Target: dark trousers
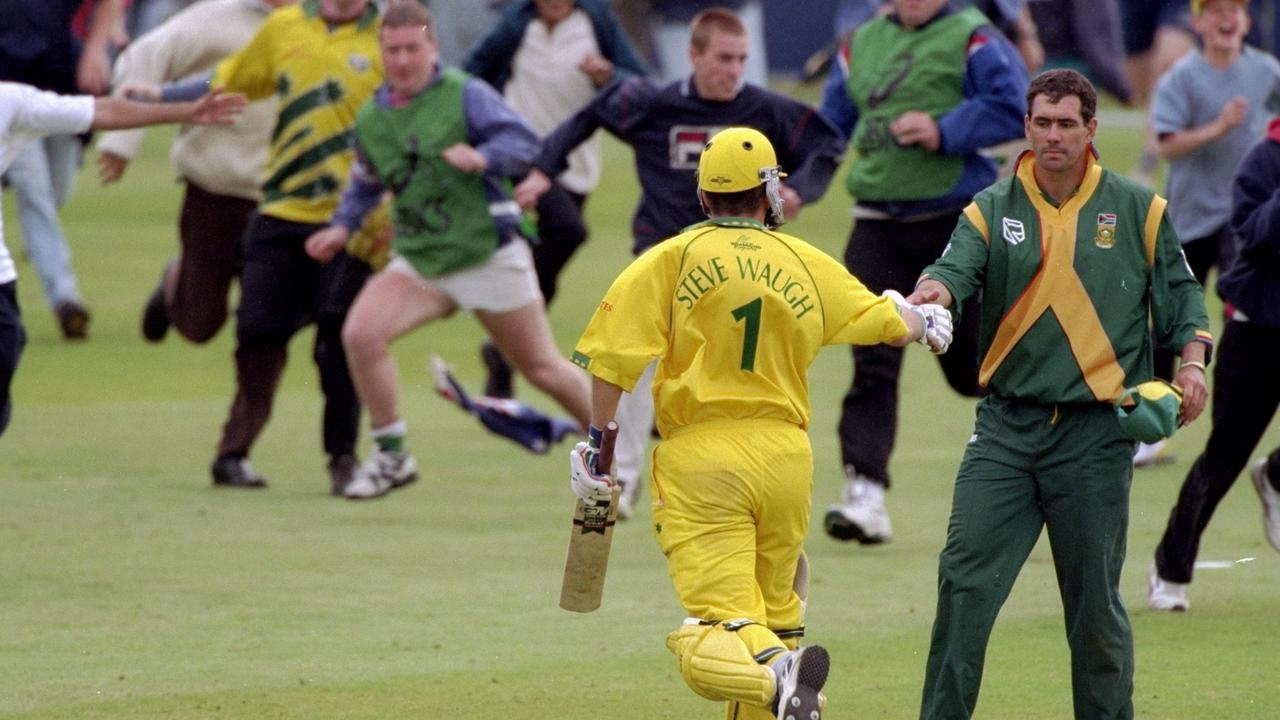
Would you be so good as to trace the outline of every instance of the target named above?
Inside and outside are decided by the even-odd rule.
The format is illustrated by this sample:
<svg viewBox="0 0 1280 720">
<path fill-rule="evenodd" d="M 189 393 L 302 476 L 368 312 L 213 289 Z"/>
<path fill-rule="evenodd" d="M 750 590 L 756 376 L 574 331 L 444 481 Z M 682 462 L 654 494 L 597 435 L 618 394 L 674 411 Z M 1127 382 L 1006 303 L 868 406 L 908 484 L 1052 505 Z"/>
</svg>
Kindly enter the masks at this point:
<svg viewBox="0 0 1280 720">
<path fill-rule="evenodd" d="M 1133 635 L 1118 588 L 1125 557 L 1133 444 L 1121 431 L 1112 406 L 1104 403 L 1053 405 L 989 396 L 979 402 L 974 432 L 957 474 L 945 547 L 939 557 L 938 600 L 922 695 L 921 720 L 959 720 L 971 718 L 978 699 L 987 645 L 997 616 L 1031 550 L 1046 527 L 1061 597 L 1071 658 L 1074 716 L 1077 720 L 1127 720 L 1133 718 Z"/>
<path fill-rule="evenodd" d="M 853 347 L 854 375 L 851 388 L 843 399 L 843 410 L 838 426 L 843 463 L 854 467 L 858 473 L 889 486 L 888 462 L 896 437 L 898 405 L 898 385 L 904 349 L 881 345 Z M 911 293 L 922 270 L 941 256 L 959 217 L 957 213 L 930 220 L 909 223 L 862 219 L 857 221 L 845 252 L 845 266 L 873 292 L 880 293 L 887 289 L 897 290 L 905 296 Z M 937 357 L 948 383 L 959 394 L 975 397 L 982 393 L 977 381 L 980 303 L 976 298 L 965 303 L 950 350 Z"/>
<path fill-rule="evenodd" d="M 232 281 L 240 274 L 242 263 L 242 244 L 256 208 L 255 201 L 210 192 L 187 182 L 179 223 L 181 254 L 175 291 L 167 306 L 168 315 L 173 326 L 184 338 L 196 343 L 206 342 L 216 335 L 228 318 L 228 297 Z"/>
<path fill-rule="evenodd" d="M 1270 328 L 1247 322 L 1228 321 L 1217 350 L 1212 389 L 1212 429 L 1204 450 L 1191 467 L 1182 485 L 1176 505 L 1172 509 L 1166 530 L 1155 554 L 1157 573 L 1166 580 L 1179 583 L 1191 583 L 1201 537 L 1219 503 L 1244 469 L 1280 404 L 1280 375 L 1275 371 L 1276 353 L 1280 351 L 1280 328 Z M 1272 468 L 1280 468 L 1280 449 L 1271 453 Z"/>
<path fill-rule="evenodd" d="M 1185 242 L 1182 247 L 1187 263 L 1198 282 L 1205 288 L 1210 270 L 1216 265 L 1219 269 L 1219 277 L 1230 265 L 1236 254 L 1234 237 L 1228 225 L 1224 225 L 1210 235 Z M 1178 353 L 1161 348 L 1157 337 L 1153 332 L 1153 355 L 1155 376 L 1170 382 L 1173 378 Z"/>
<path fill-rule="evenodd" d="M 286 361 L 286 348 L 291 336 L 311 322 L 317 324 L 313 358 L 319 370 L 324 399 L 323 426 L 323 449 L 332 456 L 353 452 L 357 437 L 360 407 L 341 340 L 342 325 L 352 302 L 371 272 L 368 266 L 342 252 L 327 264 L 319 264 L 305 255 L 304 240 L 322 225 L 296 223 L 259 215 L 253 219 L 245 244 L 240 303 L 237 313 L 237 347 L 235 353 L 237 389 L 218 449 L 220 455 L 246 455 L 270 416 L 275 391 Z"/>
<path fill-rule="evenodd" d="M 16 280 L 0 284 L 0 435 L 4 434 L 11 417 L 11 407 L 10 386 L 27 338 L 21 322 L 20 309 L 16 293 Z"/>
<path fill-rule="evenodd" d="M 541 291 L 548 305 L 555 295 L 558 276 L 578 248 L 586 241 L 588 233 L 581 215 L 586 196 L 569 191 L 557 183 L 553 183 L 551 189 L 539 199 L 537 206 L 538 218 L 537 225 L 538 241 L 531 250 Z"/>
</svg>

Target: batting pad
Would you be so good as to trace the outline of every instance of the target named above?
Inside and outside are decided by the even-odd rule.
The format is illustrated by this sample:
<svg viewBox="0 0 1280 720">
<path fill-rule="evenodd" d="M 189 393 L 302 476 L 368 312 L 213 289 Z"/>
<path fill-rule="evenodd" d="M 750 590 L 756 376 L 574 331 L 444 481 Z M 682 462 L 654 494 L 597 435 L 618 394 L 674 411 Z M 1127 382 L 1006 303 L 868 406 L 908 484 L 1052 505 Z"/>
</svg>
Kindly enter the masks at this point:
<svg viewBox="0 0 1280 720">
<path fill-rule="evenodd" d="M 743 640 L 737 633 L 724 628 L 723 624 L 690 624 L 683 625 L 667 636 L 666 645 L 677 657 L 682 677 L 690 688 L 703 697 L 718 701 L 736 701 L 756 707 L 768 707 L 773 701 L 776 691 L 776 682 L 773 672 L 756 661 Z"/>
<path fill-rule="evenodd" d="M 436 355 L 429 358 L 429 368 L 433 376 L 437 393 L 480 421 L 483 426 L 495 434 L 508 439 L 537 454 L 545 454 L 552 445 L 561 441 L 565 436 L 578 431 L 578 423 L 570 418 L 548 416 L 528 405 L 517 400 L 470 395 L 452 375 L 444 361 Z"/>
</svg>

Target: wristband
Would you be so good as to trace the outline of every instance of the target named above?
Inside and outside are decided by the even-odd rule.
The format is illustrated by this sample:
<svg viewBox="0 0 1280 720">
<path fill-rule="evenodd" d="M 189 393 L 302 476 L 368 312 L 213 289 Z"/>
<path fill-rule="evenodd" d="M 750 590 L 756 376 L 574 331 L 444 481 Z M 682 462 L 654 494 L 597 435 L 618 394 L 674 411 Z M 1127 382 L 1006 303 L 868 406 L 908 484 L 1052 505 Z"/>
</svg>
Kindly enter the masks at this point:
<svg viewBox="0 0 1280 720">
<path fill-rule="evenodd" d="M 1184 368 L 1189 367 L 1194 367 L 1200 369 L 1202 373 L 1206 373 L 1206 363 L 1199 361 L 1180 361 L 1179 371 Z"/>
<path fill-rule="evenodd" d="M 601 446 L 603 437 L 603 429 L 592 425 L 588 429 L 588 444 L 590 448 L 598 450 Z"/>
</svg>

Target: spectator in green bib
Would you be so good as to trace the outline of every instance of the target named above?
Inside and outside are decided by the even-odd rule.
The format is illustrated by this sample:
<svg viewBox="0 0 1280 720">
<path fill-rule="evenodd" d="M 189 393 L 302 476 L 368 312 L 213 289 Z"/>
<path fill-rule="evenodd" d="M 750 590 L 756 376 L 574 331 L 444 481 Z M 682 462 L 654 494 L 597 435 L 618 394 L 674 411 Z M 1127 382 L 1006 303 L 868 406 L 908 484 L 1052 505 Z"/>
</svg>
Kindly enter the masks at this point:
<svg viewBox="0 0 1280 720">
<path fill-rule="evenodd" d="M 980 192 L 964 210 L 944 254 L 925 270 L 909 300 L 961 307 L 981 292 L 978 380 L 989 392 L 979 403 L 975 426 L 957 473 L 946 543 L 939 560 L 938 601 L 919 717 L 928 720 L 972 717 L 977 701 L 987 643 L 997 615 L 1043 528 L 1047 530 L 1065 615 L 1076 719 L 1133 719 L 1133 635 L 1118 588 L 1125 555 L 1134 440 L 1147 434 L 1122 421 L 1113 405 L 1153 378 L 1152 339 L 1181 353 L 1182 367 L 1175 377 L 1182 403 L 1164 403 L 1163 434 L 1196 419 L 1206 404 L 1205 366 L 1211 341 L 1201 288 L 1187 266 L 1161 196 L 1097 163 L 1092 143 L 1097 129 L 1095 89 L 1073 70 L 1053 70 L 1035 77 L 1028 90 L 1024 133 L 1032 149 L 1019 157 L 1014 175 Z"/>
<path fill-rule="evenodd" d="M 417 479 L 417 462 L 405 449 L 406 424 L 398 413 L 397 371 L 389 343 L 416 328 L 462 309 L 474 312 L 502 352 L 528 380 L 567 409 L 585 427 L 589 419 L 589 391 L 586 376 L 566 359 L 554 344 L 528 245 L 520 233 L 521 211 L 510 195 L 511 178 L 524 176 L 538 148 L 537 136 L 489 85 L 458 70 L 438 66 L 438 48 L 429 12 L 415 1 L 393 3 L 384 14 L 379 38 L 387 82 L 361 110 L 356 121 L 357 161 L 331 225 L 308 238 L 307 253 L 323 263 L 334 257 L 387 190 L 393 192 L 394 258 L 360 293 L 343 328 L 343 342 L 360 399 L 369 410 L 376 449 L 343 492 L 350 499 L 376 498 Z"/>
<path fill-rule="evenodd" d="M 839 53 L 819 111 L 848 136 L 854 159 L 845 183 L 855 202 L 852 212 L 855 222 L 844 256 L 846 267 L 875 293 L 891 289 L 907 295 L 921 270 L 941 253 L 961 211 L 979 191 L 997 179 L 997 165 L 979 151 L 1020 137 L 1028 73 L 1017 51 L 977 8 L 957 9 L 945 0 L 893 0 L 890 12 L 863 24 Z M 829 508 L 823 523 L 828 535 L 840 540 L 878 545 L 893 535 L 885 496 L 891 485 L 889 463 L 897 431 L 899 381 L 904 349 L 885 346 L 857 346 L 853 348 L 854 378 L 843 402 L 838 431 L 846 480 L 840 501 Z M 963 396 L 979 395 L 976 379 L 977 333 L 973 323 L 959 322 L 950 352 L 937 358 L 950 387 Z"/>
</svg>

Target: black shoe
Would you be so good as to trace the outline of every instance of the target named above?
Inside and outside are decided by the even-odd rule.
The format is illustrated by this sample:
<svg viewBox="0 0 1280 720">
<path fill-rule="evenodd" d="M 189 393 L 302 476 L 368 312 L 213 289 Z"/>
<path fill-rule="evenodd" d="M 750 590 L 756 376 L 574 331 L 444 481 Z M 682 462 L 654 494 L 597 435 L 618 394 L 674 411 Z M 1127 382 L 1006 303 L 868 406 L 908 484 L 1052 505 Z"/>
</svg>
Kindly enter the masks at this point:
<svg viewBox="0 0 1280 720">
<path fill-rule="evenodd" d="M 342 497 L 347 486 L 354 477 L 358 465 L 356 457 L 350 453 L 332 456 L 328 464 L 328 470 L 331 482 L 330 495 Z"/>
<path fill-rule="evenodd" d="M 65 339 L 72 340 L 80 340 L 87 338 L 87 327 L 90 317 L 88 310 L 80 303 L 76 301 L 64 301 L 57 304 L 55 311 L 61 331 Z"/>
<path fill-rule="evenodd" d="M 264 488 L 268 485 L 266 479 L 256 473 L 251 466 L 247 458 L 233 455 L 224 455 L 216 458 L 211 468 L 212 479 L 215 486 L 246 488 Z"/>
<path fill-rule="evenodd" d="M 149 297 L 144 307 L 141 324 L 141 331 L 144 338 L 147 342 L 158 343 L 164 339 L 171 324 L 164 295 L 164 280 L 163 275 L 161 281 Z"/>
<path fill-rule="evenodd" d="M 500 398 L 514 398 L 514 381 L 512 369 L 500 352 L 492 342 L 485 342 L 481 348 L 482 360 L 488 373 L 484 391 L 485 396 Z"/>
</svg>

